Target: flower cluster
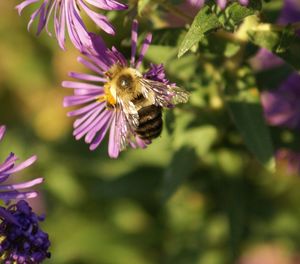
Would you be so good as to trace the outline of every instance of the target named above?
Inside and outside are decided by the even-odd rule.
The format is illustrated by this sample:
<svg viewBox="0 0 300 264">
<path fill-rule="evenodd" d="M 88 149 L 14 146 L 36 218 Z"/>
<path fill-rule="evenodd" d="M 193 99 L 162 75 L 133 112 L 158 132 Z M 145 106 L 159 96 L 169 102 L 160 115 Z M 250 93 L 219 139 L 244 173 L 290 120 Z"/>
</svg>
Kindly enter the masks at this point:
<svg viewBox="0 0 300 264">
<path fill-rule="evenodd" d="M 14 173 L 18 172 L 31 165 L 36 161 L 36 156 L 31 157 L 25 161 L 17 165 L 15 163 L 18 159 L 12 152 L 0 166 L 0 199 L 6 203 L 8 203 L 12 200 L 19 200 L 16 204 L 12 204 L 7 207 L 8 208 L 0 206 L 0 236 L 1 240 L 0 245 L 0 258 L 4 263 L 31 264 L 41 263 L 44 259 L 50 257 L 50 253 L 48 251 L 50 244 L 47 234 L 41 230 L 40 230 L 38 222 L 44 220 L 44 217 L 38 217 L 32 210 L 26 201 L 21 199 L 29 199 L 37 196 L 37 192 L 28 190 L 30 188 L 42 182 L 44 178 L 37 178 L 31 181 L 15 184 L 2 184 Z M 3 138 L 6 130 L 5 126 L 0 126 L 0 142 Z M 25 192 L 21 190 L 27 189 Z"/>
<path fill-rule="evenodd" d="M 48 25 L 52 15 L 53 17 L 55 34 L 60 47 L 65 50 L 65 43 L 66 29 L 72 42 L 77 49 L 81 49 L 81 47 L 90 45 L 88 31 L 82 19 L 80 12 L 80 10 L 84 11 L 86 14 L 96 25 L 109 34 L 114 34 L 115 32 L 112 26 L 104 15 L 98 13 L 92 10 L 89 6 L 104 10 L 122 10 L 127 9 L 127 6 L 114 0 L 97 0 L 99 1 L 91 0 L 25 0 L 16 7 L 20 15 L 24 8 L 35 3 L 40 2 L 39 8 L 32 14 L 28 26 L 29 30 L 34 20 L 38 20 L 37 34 L 40 34 L 44 27 L 50 36 L 51 34 Z"/>
<path fill-rule="evenodd" d="M 5 209 L 0 207 L 0 217 L 2 221 L 0 224 L 0 235 L 3 239 L 0 243 L 0 253 L 3 263 L 32 264 L 40 263 L 51 256 L 48 250 L 50 243 L 48 235 L 39 228 L 39 222 L 44 220 L 44 216 L 37 216 L 32 210 L 26 201 L 22 200 Z"/>
</svg>

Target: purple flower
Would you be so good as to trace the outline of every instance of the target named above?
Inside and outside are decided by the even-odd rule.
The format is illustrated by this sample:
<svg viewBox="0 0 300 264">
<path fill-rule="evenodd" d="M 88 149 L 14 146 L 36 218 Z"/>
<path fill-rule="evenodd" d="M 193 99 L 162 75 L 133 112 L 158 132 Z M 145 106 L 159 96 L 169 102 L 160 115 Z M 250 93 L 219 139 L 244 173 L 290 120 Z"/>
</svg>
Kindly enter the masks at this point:
<svg viewBox="0 0 300 264">
<path fill-rule="evenodd" d="M 171 84 L 169 80 L 166 77 L 163 64 L 156 65 L 151 63 L 150 65 L 150 69 L 143 75 L 145 77 L 143 78 L 150 79 L 156 81 L 161 82 L 167 85 L 174 85 L 176 84 Z"/>
<path fill-rule="evenodd" d="M 261 48 L 257 53 L 251 60 L 250 62 L 253 68 L 259 71 L 264 70 L 266 70 L 280 66 L 284 64 L 284 61 L 279 57 L 275 55 L 270 51 L 264 48 Z M 300 21 L 300 2 L 297 0 L 284 0 L 284 4 L 278 19 L 277 18 L 277 23 L 283 25 Z M 300 31 L 298 30 L 297 32 L 299 36 L 300 35 Z"/>
<path fill-rule="evenodd" d="M 283 7 L 280 14 L 278 21 L 279 24 L 286 24 L 290 23 L 299 22 L 300 20 L 300 2 L 297 0 L 285 0 L 284 3 Z"/>
<path fill-rule="evenodd" d="M 0 247 L 0 256 L 1 262 L 7 264 L 11 263 L 22 264 L 36 264 L 40 263 L 47 258 L 50 258 L 50 254 L 48 251 L 50 244 L 48 234 L 42 231 L 39 226 L 39 222 L 44 220 L 44 216 L 37 216 L 32 210 L 26 201 L 22 200 L 8 207 L 9 208 L 0 207 L 0 234 L 1 238 Z"/>
<path fill-rule="evenodd" d="M 57 40 L 61 48 L 65 50 L 65 42 L 66 28 L 72 42 L 77 49 L 81 49 L 84 46 L 90 45 L 90 41 L 87 29 L 82 19 L 80 12 L 81 11 L 85 12 L 88 17 L 93 20 L 96 25 L 109 34 L 114 34 L 114 29 L 105 16 L 93 11 L 91 7 L 106 10 L 123 10 L 127 8 L 127 6 L 114 0 L 25 0 L 16 7 L 20 15 L 24 8 L 32 4 L 39 2 L 40 4 L 39 8 L 31 15 L 28 25 L 28 30 L 29 30 L 34 20 L 38 19 L 37 34 L 39 34 L 45 27 L 48 34 L 51 35 L 48 26 L 52 14 L 54 18 L 54 29 Z"/>
<path fill-rule="evenodd" d="M 138 125 L 138 114 L 134 104 L 129 100 L 124 100 L 119 96 L 120 91 L 115 77 L 121 72 L 125 72 L 130 76 L 135 76 L 141 88 L 145 84 L 152 82 L 155 86 L 155 90 L 148 91 L 144 91 L 142 97 L 151 100 L 147 97 L 151 94 L 153 103 L 159 107 L 173 107 L 173 100 L 181 96 L 176 87 L 169 83 L 165 76 L 163 65 L 155 65 L 151 64 L 150 69 L 143 75 L 138 71 L 152 38 L 151 33 L 147 34 L 140 49 L 139 56 L 136 61 L 138 23 L 134 20 L 132 28 L 131 58 L 129 64 L 121 53 L 114 47 L 111 49 L 106 48 L 102 40 L 94 34 L 90 34 L 93 45 L 93 49 L 86 49 L 84 53 L 86 58 L 79 57 L 78 61 L 94 72 L 94 75 L 88 74 L 70 72 L 69 76 L 79 80 L 78 82 L 66 81 L 62 83 L 62 87 L 74 89 L 74 95 L 65 97 L 64 102 L 64 107 L 81 105 L 81 108 L 69 112 L 67 116 L 77 116 L 74 126 L 73 136 L 78 140 L 85 136 L 85 142 L 90 144 L 90 150 L 95 150 L 99 145 L 110 129 L 109 134 L 108 152 L 110 157 L 117 158 L 120 151 L 124 150 L 127 146 L 134 148 L 145 148 L 151 141 L 147 139 L 143 139 L 136 133 L 134 128 Z"/>
<path fill-rule="evenodd" d="M 272 125 L 279 126 L 284 126 L 293 129 L 295 128 L 300 129 L 300 75 L 296 73 L 292 73 L 281 85 L 277 90 L 268 92 L 263 92 L 261 96 L 262 104 L 264 109 L 265 117 L 268 123 Z"/>
<path fill-rule="evenodd" d="M 281 58 L 275 55 L 270 51 L 264 48 L 260 48 L 259 50 L 254 57 L 250 59 L 250 63 L 253 68 L 257 71 L 259 71 L 271 69 L 282 65 L 284 62 Z"/>
<path fill-rule="evenodd" d="M 25 182 L 14 184 L 3 184 L 12 174 L 20 171 L 31 165 L 35 162 L 37 158 L 35 155 L 20 163 L 21 164 L 15 164 L 18 159 L 14 153 L 10 153 L 6 159 L 0 166 L 0 199 L 7 203 L 12 199 L 22 199 L 33 198 L 37 196 L 37 192 L 33 191 L 22 191 L 23 189 L 27 189 L 32 187 L 43 182 L 43 178 L 37 178 L 33 180 Z M 3 137 L 5 132 L 5 126 L 0 126 L 0 142 Z"/>
</svg>

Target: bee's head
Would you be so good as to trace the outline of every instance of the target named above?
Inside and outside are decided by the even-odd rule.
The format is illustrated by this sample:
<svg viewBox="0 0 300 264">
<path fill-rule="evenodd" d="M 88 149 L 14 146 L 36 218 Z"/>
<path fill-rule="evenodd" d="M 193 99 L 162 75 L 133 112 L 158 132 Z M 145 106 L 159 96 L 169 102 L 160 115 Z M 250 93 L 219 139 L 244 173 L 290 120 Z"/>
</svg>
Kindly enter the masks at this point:
<svg viewBox="0 0 300 264">
<path fill-rule="evenodd" d="M 134 84 L 134 80 L 131 74 L 127 73 L 126 74 L 122 74 L 118 77 L 117 81 L 117 85 L 120 89 L 125 90 L 131 90 L 135 87 L 133 87 Z"/>
</svg>

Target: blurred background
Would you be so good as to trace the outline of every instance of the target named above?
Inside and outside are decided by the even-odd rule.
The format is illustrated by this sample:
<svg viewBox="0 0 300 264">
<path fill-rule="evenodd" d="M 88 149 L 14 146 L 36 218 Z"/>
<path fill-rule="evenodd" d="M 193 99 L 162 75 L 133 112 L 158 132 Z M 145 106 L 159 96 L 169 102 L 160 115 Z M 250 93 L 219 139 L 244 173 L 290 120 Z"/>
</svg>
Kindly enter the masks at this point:
<svg viewBox="0 0 300 264">
<path fill-rule="evenodd" d="M 145 150 L 127 150 L 115 161 L 108 157 L 106 140 L 96 151 L 91 152 L 83 141 L 76 141 L 72 135 L 72 119 L 65 116 L 68 110 L 62 107 L 63 97 L 71 92 L 61 87 L 61 82 L 67 78 L 67 71 L 86 71 L 76 61 L 78 53 L 69 43 L 67 52 L 61 51 L 54 38 L 48 37 L 44 31 L 39 38 L 35 36 L 35 24 L 29 33 L 26 28 L 30 15 L 35 8 L 28 8 L 20 18 L 14 8 L 20 1 L 12 0 L 2 0 L 0 6 L 0 122 L 7 125 L 8 129 L 5 139 L 1 143 L 1 160 L 12 150 L 23 160 L 33 154 L 38 155 L 38 162 L 17 176 L 21 178 L 45 177 L 45 183 L 39 189 L 40 197 L 32 202 L 37 212 L 46 213 L 47 218 L 42 227 L 50 234 L 52 258 L 44 263 L 67 264 L 97 263 L 102 264 L 194 264 L 238 263 L 243 264 L 300 264 L 300 181 L 297 170 L 287 174 L 288 163 L 284 156 L 278 162 L 278 173 L 269 173 L 246 148 L 228 113 L 218 92 L 219 86 L 226 83 L 221 75 L 228 60 L 221 56 L 209 45 L 201 47 L 205 58 L 189 54 L 177 60 L 177 48 L 162 44 L 154 36 L 154 42 L 146 56 L 145 69 L 150 62 L 165 64 L 168 79 L 192 92 L 189 104 L 164 113 L 165 125 L 162 135 Z M 103 35 L 109 44 L 115 45 L 125 54 L 129 55 L 130 17 L 136 13 L 133 8 L 129 12 L 109 13 L 110 18 L 119 34 L 114 38 Z M 274 145 L 297 148 L 296 132 L 279 127 L 271 129 Z M 163 10 L 159 9 L 155 13 L 145 10 L 140 32 L 167 27 L 167 23 L 161 20 Z M 266 89 L 277 88 L 270 84 L 275 71 L 269 70 L 263 73 L 247 75 L 247 81 L 253 86 L 254 80 L 259 80 L 259 87 Z M 265 6 L 265 18 L 275 22 L 283 3 L 276 0 Z M 282 66 L 278 78 L 282 80 L 290 70 L 287 66 Z M 251 47 L 248 58 L 257 53 L 257 48 Z M 90 30 L 97 31 L 90 23 Z"/>
</svg>

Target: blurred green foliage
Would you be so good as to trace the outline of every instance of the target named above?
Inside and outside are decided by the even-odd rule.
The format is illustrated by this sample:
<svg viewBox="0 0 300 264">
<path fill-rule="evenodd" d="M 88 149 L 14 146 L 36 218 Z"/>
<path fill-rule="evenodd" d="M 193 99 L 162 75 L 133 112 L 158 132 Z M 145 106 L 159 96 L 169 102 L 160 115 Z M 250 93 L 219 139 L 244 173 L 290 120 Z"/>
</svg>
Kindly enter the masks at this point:
<svg viewBox="0 0 300 264">
<path fill-rule="evenodd" d="M 60 51 L 55 41 L 44 33 L 38 39 L 33 32 L 27 33 L 26 26 L 29 16 L 34 9 L 26 10 L 21 18 L 13 8 L 19 1 L 0 1 L 0 7 L 3 12 L 0 18 L 0 114 L 0 121 L 8 126 L 8 133 L 1 145 L 1 159 L 12 150 L 23 159 L 32 154 L 37 154 L 39 159 L 36 165 L 22 173 L 21 177 L 44 175 L 46 182 L 41 188 L 41 198 L 33 202 L 37 209 L 48 214 L 43 227 L 49 232 L 52 243 L 52 258 L 45 263 L 81 264 L 88 263 L 111 264 L 186 264 L 251 263 L 242 261 L 261 252 L 271 252 L 287 263 L 292 264 L 300 249 L 300 191 L 300 178 L 288 177 L 281 172 L 273 173 L 265 168 L 274 168 L 273 147 L 284 146 L 299 147 L 295 132 L 273 127 L 271 137 L 268 128 L 263 121 L 259 99 L 259 90 L 277 88 L 272 83 L 274 75 L 281 80 L 292 70 L 287 66 L 283 66 L 280 71 L 281 75 L 274 74 L 278 69 L 257 73 L 249 66 L 248 60 L 259 49 L 252 44 L 228 38 L 218 32 L 203 38 L 204 34 L 214 28 L 209 24 L 191 45 L 186 45 L 188 35 L 185 27 L 168 31 L 166 20 L 168 14 L 164 6 L 146 1 L 131 1 L 131 10 L 124 12 L 111 12 L 109 16 L 118 31 L 117 37 L 104 36 L 109 45 L 114 45 L 129 56 L 130 17 L 140 14 L 140 32 L 153 31 L 153 42 L 146 56 L 146 63 L 164 63 L 170 80 L 191 91 L 190 103 L 164 113 L 165 126 L 162 136 L 145 150 L 127 150 L 116 160 L 108 159 L 106 141 L 95 152 L 91 152 L 83 141 L 76 142 L 72 136 L 72 120 L 66 117 L 67 110 L 62 108 L 62 99 L 68 92 L 60 87 L 61 81 L 67 78 L 67 71 L 84 71 L 76 61 L 77 51 L 69 45 L 67 53 Z M 261 6 L 252 6 L 250 11 L 243 8 L 244 17 L 234 16 L 235 8 L 242 8 L 235 5 L 230 11 L 230 22 L 220 16 L 216 27 L 226 24 L 236 32 L 241 19 L 260 10 Z M 272 22 L 280 10 L 283 1 L 276 0 L 262 6 L 267 23 Z M 269 47 L 260 43 L 262 32 L 253 35 L 251 40 L 256 44 Z M 190 47 L 192 51 L 178 59 L 177 54 L 183 55 Z"/>
</svg>

